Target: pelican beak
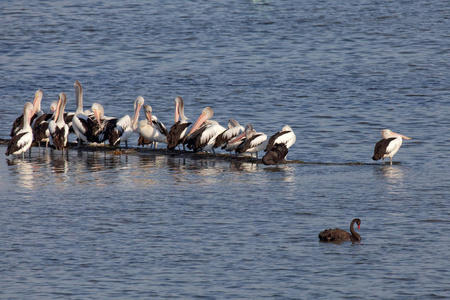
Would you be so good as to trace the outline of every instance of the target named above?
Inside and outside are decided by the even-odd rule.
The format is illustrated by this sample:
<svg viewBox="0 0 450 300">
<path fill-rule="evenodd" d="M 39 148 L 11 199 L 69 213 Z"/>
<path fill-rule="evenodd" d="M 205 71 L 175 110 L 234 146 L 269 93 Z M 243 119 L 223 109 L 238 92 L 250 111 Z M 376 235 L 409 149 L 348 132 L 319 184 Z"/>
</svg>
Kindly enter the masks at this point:
<svg viewBox="0 0 450 300">
<path fill-rule="evenodd" d="M 153 127 L 152 118 L 151 112 L 146 112 L 146 115 L 148 122 L 150 125 L 151 126 Z"/>
<path fill-rule="evenodd" d="M 245 137 L 246 133 L 245 131 L 239 135 L 235 138 L 229 141 L 230 144 L 236 143 L 236 142 L 241 140 Z"/>
<path fill-rule="evenodd" d="M 132 128 L 135 129 L 136 129 L 137 122 L 138 120 L 141 107 L 141 106 L 139 103 L 136 108 L 134 116 L 132 122 Z"/>
<path fill-rule="evenodd" d="M 401 134 L 395 133 L 393 134 L 395 134 L 403 139 L 413 139 L 411 138 Z"/>
<path fill-rule="evenodd" d="M 206 121 L 207 117 L 207 115 L 206 114 L 202 112 L 202 113 L 194 124 L 191 130 L 187 136 L 188 136 L 194 132 Z"/>
<path fill-rule="evenodd" d="M 179 118 L 179 105 L 177 101 L 175 104 L 176 105 L 175 112 L 175 123 L 178 122 Z"/>
<path fill-rule="evenodd" d="M 54 113 L 54 118 L 55 122 L 56 122 L 59 116 L 59 112 L 61 108 L 62 100 L 59 98 L 55 112 L 56 111 L 55 115 Z"/>
<path fill-rule="evenodd" d="M 95 109 L 93 111 L 96 119 L 99 125 L 100 129 L 104 130 L 103 129 L 103 128 L 100 117 L 100 111 Z"/>
</svg>

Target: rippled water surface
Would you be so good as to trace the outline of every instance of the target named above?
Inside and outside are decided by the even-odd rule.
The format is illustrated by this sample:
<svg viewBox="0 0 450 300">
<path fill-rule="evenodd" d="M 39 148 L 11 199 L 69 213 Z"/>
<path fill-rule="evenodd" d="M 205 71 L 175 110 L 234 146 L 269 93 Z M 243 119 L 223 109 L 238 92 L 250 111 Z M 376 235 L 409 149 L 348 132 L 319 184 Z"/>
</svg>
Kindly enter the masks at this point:
<svg viewBox="0 0 450 300">
<path fill-rule="evenodd" d="M 125 1 L 1 1 L 0 6 L 0 139 L 8 139 L 11 125 L 38 88 L 44 91 L 43 110 L 63 91 L 68 95 L 67 111 L 75 111 L 74 80 L 83 84 L 85 109 L 95 102 L 103 103 L 107 115 L 119 117 L 133 112 L 133 101 L 141 94 L 165 126 L 173 125 L 174 97 L 180 95 L 185 101 L 187 117 L 194 121 L 206 105 L 214 109 L 214 119 L 225 125 L 230 117 L 270 136 L 288 123 L 297 135 L 297 141 L 289 150 L 289 162 L 274 168 L 246 160 L 155 151 L 127 152 L 119 156 L 109 151 L 70 151 L 65 155 L 34 150 L 24 158 L 5 157 L 6 145 L 0 145 L 0 229 L 0 298 L 156 298 L 259 299 L 263 298 L 302 299 L 328 298 L 401 299 L 450 298 L 450 207 L 449 200 L 450 56 L 449 40 L 450 4 L 446 1 L 241 1 L 217 2 L 205 1 Z M 391 166 L 372 161 L 373 149 L 384 127 L 414 138 L 404 141 Z M 347 230 L 354 217 L 361 218 L 361 243 L 325 244 L 317 241 L 320 230 L 337 227 Z"/>
</svg>

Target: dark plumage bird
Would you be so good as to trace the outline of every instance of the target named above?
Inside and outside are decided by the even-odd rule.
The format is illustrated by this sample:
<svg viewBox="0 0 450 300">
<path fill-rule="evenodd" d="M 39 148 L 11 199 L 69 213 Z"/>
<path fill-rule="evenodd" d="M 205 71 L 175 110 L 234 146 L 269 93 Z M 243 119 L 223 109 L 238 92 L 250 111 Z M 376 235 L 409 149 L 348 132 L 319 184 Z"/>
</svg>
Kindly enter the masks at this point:
<svg viewBox="0 0 450 300">
<path fill-rule="evenodd" d="M 263 164 L 268 165 L 277 165 L 277 167 L 279 163 L 283 161 L 288 153 L 288 149 L 286 145 L 287 144 L 276 144 L 269 150 L 266 153 L 262 158 L 262 160 Z"/>
<path fill-rule="evenodd" d="M 340 242 L 349 241 L 356 242 L 361 240 L 361 236 L 355 231 L 353 227 L 355 222 L 358 226 L 358 229 L 360 229 L 361 220 L 357 218 L 353 219 L 350 225 L 350 231 L 351 233 L 346 232 L 345 230 L 339 229 L 329 229 L 324 231 L 320 233 L 319 234 L 318 236 L 321 241 L 328 242 Z"/>
<path fill-rule="evenodd" d="M 170 129 L 167 136 L 167 148 L 170 150 L 174 150 L 184 139 L 187 133 L 187 129 L 191 124 L 188 120 L 184 113 L 184 104 L 183 100 L 179 95 L 175 99 L 175 122 Z"/>
<path fill-rule="evenodd" d="M 48 126 L 49 134 L 49 142 L 51 146 L 57 150 L 63 150 L 66 146 L 68 141 L 69 127 L 65 122 L 64 117 L 64 111 L 66 104 L 67 99 L 65 93 L 59 93 L 59 99 L 56 111 L 54 116 L 52 120 L 51 119 Z"/>
</svg>

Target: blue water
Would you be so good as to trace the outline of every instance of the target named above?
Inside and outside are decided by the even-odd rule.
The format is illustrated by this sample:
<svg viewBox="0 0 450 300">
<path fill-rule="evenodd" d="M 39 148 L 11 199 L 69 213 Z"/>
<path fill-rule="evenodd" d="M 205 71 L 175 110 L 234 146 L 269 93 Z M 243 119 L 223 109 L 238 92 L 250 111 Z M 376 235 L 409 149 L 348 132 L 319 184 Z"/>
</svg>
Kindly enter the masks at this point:
<svg viewBox="0 0 450 300">
<path fill-rule="evenodd" d="M 225 125 L 230 117 L 270 136 L 288 123 L 297 135 L 297 141 L 289 150 L 288 163 L 272 168 L 256 162 L 199 156 L 169 155 L 161 151 L 127 152 L 123 154 L 70 150 L 64 158 L 58 153 L 39 153 L 35 148 L 24 158 L 4 158 L 0 164 L 0 299 L 108 298 L 307 299 L 325 298 L 404 299 L 450 298 L 450 222 L 448 154 L 449 145 L 450 48 L 449 43 L 450 3 L 444 1 L 233 1 L 229 2 L 193 1 L 126 1 L 1 1 L 0 6 L 0 138 L 9 139 L 10 126 L 37 89 L 44 90 L 43 110 L 63 91 L 68 95 L 67 111 L 75 111 L 74 80 L 83 84 L 85 109 L 95 101 L 103 104 L 107 115 L 120 117 L 133 112 L 133 102 L 139 94 L 153 107 L 154 114 L 168 126 L 173 125 L 175 96 L 183 96 L 187 117 L 194 121 L 205 106 L 213 107 L 214 119 Z M 372 161 L 373 149 L 384 127 L 414 138 L 404 141 L 391 166 Z M 361 218 L 361 243 L 319 244 L 317 234 L 326 228 L 347 228 L 354 217 Z M 0 155 L 5 155 L 6 145 L 0 145 Z"/>
</svg>

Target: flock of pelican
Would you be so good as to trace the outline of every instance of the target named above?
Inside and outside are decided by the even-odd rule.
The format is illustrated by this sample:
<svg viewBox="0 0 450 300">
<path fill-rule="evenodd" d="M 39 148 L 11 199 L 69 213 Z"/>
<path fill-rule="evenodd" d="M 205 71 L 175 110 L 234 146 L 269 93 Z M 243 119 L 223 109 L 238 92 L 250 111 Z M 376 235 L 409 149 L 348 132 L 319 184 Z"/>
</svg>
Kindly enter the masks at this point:
<svg viewBox="0 0 450 300">
<path fill-rule="evenodd" d="M 295 143 L 296 137 L 291 128 L 287 125 L 269 139 L 266 134 L 254 130 L 252 125 L 248 124 L 244 129 L 235 119 L 230 119 L 227 129 L 212 119 L 213 111 L 212 107 L 205 107 L 193 126 L 185 114 L 183 99 L 179 96 L 175 98 L 175 122 L 168 131 L 165 125 L 153 114 L 151 105 L 144 105 L 145 99 L 139 95 L 134 102 L 134 112 L 133 116 L 126 115 L 120 118 L 106 116 L 102 105 L 98 103 L 93 103 L 90 110 L 83 110 L 83 90 L 79 81 L 75 81 L 76 111 L 72 113 L 65 112 L 67 97 L 65 93 L 59 93 L 59 101 L 51 103 L 50 112 L 44 113 L 41 109 L 43 94 L 41 90 L 36 91 L 33 103 L 26 103 L 23 110 L 23 114 L 16 119 L 11 130 L 11 139 L 8 144 L 6 155 L 22 155 L 31 148 L 33 141 L 39 145 L 44 142 L 53 149 L 64 150 L 67 146 L 69 133 L 75 133 L 79 145 L 84 144 L 92 144 L 107 143 L 111 146 L 118 147 L 122 142 L 128 148 L 128 141 L 133 134 L 139 134 L 138 145 L 152 145 L 155 149 L 159 143 L 166 144 L 168 150 L 173 150 L 178 147 L 196 152 L 216 152 L 217 148 L 232 153 L 250 153 L 253 159 L 253 153 L 258 159 L 258 152 L 264 151 L 263 163 L 272 164 L 277 164 L 286 158 L 288 148 Z M 139 121 L 139 115 L 142 107 L 146 118 Z"/>
<path fill-rule="evenodd" d="M 290 126 L 286 125 L 278 132 L 268 139 L 266 134 L 256 131 L 250 123 L 243 128 L 235 119 L 229 119 L 227 129 L 212 119 L 213 111 L 212 107 L 205 107 L 200 115 L 193 125 L 185 115 L 183 99 L 177 95 L 175 99 L 175 122 L 168 131 L 164 124 L 153 114 L 152 107 L 144 104 L 143 96 L 138 96 L 134 102 L 134 112 L 133 116 L 126 115 L 120 118 L 106 116 L 102 105 L 98 103 L 93 103 L 90 110 L 83 110 L 83 89 L 78 79 L 74 84 L 76 100 L 76 112 L 66 114 L 65 109 L 67 98 L 65 93 L 59 93 L 59 100 L 51 103 L 50 112 L 44 113 L 41 109 L 41 101 L 44 95 L 41 90 L 36 91 L 33 103 L 28 102 L 24 105 L 23 114 L 16 119 L 11 130 L 11 138 L 8 144 L 6 155 L 22 155 L 31 148 L 33 141 L 40 146 L 43 141 L 53 149 L 64 151 L 67 146 L 69 133 L 75 133 L 79 145 L 84 143 L 91 144 L 108 142 L 110 146 L 117 147 L 123 142 L 128 148 L 128 141 L 133 134 L 139 134 L 138 146 L 143 145 L 152 145 L 155 149 L 159 143 L 166 144 L 169 151 L 181 146 L 184 151 L 189 150 L 215 153 L 216 149 L 221 149 L 237 156 L 242 153 L 249 153 L 253 160 L 253 153 L 258 160 L 258 152 L 265 151 L 262 161 L 266 165 L 278 164 L 284 160 L 290 147 L 296 142 L 296 136 Z M 375 145 L 373 160 L 389 158 L 392 165 L 392 158 L 399 149 L 403 139 L 411 139 L 384 128 L 382 132 L 383 139 Z M 145 119 L 139 121 L 140 108 L 144 111 Z"/>
</svg>

